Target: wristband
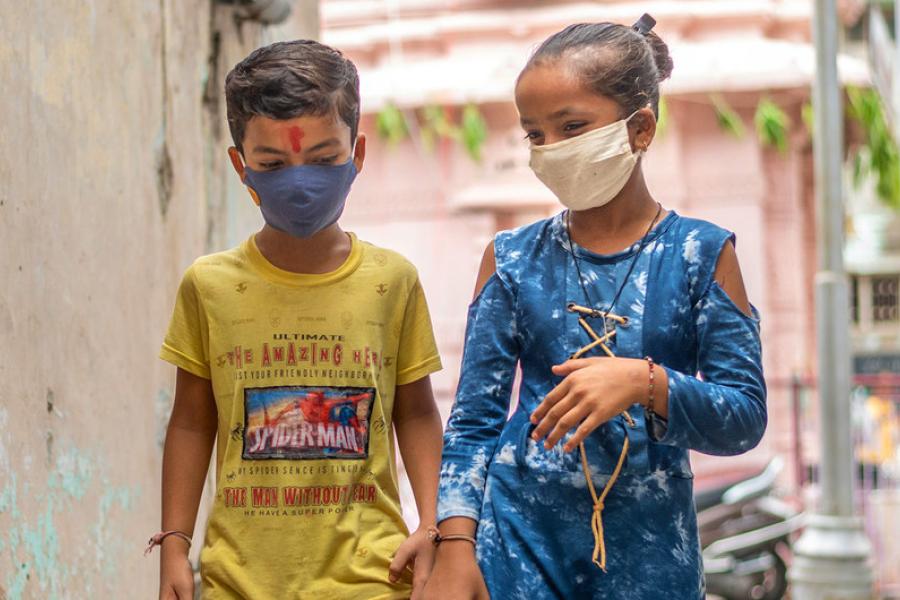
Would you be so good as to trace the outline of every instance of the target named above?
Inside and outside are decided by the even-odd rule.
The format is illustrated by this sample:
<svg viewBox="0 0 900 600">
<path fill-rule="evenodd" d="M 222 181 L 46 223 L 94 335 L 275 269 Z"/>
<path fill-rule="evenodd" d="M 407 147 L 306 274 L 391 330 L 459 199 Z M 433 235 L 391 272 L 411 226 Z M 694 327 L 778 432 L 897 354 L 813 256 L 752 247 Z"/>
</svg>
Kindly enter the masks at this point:
<svg viewBox="0 0 900 600">
<path fill-rule="evenodd" d="M 170 531 L 166 531 L 160 532 L 154 535 L 149 539 L 147 548 L 144 553 L 145 556 L 150 554 L 155 546 L 161 546 L 162 543 L 167 537 L 174 536 L 178 537 L 186 541 L 189 547 L 192 545 L 192 539 L 186 534 L 177 530 L 172 530 Z"/>
<path fill-rule="evenodd" d="M 475 546 L 477 545 L 476 539 L 472 536 L 461 534 L 452 534 L 444 536 L 440 532 L 436 527 L 432 526 L 427 529 L 427 534 L 428 538 L 435 546 L 439 546 L 441 543 L 451 541 L 466 541 Z"/>
</svg>

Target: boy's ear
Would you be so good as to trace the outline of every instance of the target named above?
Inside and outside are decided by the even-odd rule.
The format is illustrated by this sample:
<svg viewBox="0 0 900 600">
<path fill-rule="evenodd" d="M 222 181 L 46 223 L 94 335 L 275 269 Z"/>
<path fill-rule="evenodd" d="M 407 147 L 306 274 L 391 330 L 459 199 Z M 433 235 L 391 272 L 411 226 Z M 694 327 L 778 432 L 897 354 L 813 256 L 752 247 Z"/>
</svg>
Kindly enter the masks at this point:
<svg viewBox="0 0 900 600">
<path fill-rule="evenodd" d="M 366 154 L 366 137 L 364 133 L 358 133 L 355 148 L 353 161 L 357 171 L 361 173 Z"/>
<path fill-rule="evenodd" d="M 245 168 L 240 153 L 236 147 L 232 146 L 228 148 L 228 152 L 232 165 L 242 182 L 245 180 Z"/>
<path fill-rule="evenodd" d="M 233 146 L 228 148 L 228 153 L 233 167 L 243 183 L 245 183 L 245 168 L 240 153 L 235 146 Z M 254 203 L 259 206 L 261 202 L 259 196 L 253 188 L 247 186 L 248 192 L 249 192 Z"/>
</svg>

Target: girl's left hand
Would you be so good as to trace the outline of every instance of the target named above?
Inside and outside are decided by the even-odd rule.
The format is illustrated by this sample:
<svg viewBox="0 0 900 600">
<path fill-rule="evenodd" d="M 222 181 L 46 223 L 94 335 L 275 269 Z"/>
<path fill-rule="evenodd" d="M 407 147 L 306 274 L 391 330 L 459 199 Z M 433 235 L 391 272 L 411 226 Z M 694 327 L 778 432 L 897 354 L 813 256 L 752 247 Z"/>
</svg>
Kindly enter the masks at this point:
<svg viewBox="0 0 900 600">
<path fill-rule="evenodd" d="M 576 448 L 592 431 L 641 400 L 647 395 L 647 362 L 640 359 L 602 357 L 570 360 L 551 369 L 555 375 L 564 377 L 563 381 L 552 390 L 531 415 L 531 422 L 537 425 L 532 435 L 533 440 L 538 441 L 546 436 L 544 447 L 549 450 L 569 431 L 577 427 L 576 431 L 563 448 L 568 452 Z"/>
<path fill-rule="evenodd" d="M 423 595 L 424 587 L 433 567 L 435 555 L 435 547 L 432 541 L 428 538 L 427 527 L 421 527 L 414 532 L 399 546 L 389 567 L 389 578 L 392 583 L 397 583 L 401 579 L 404 569 L 409 569 L 413 575 L 413 584 L 411 600 L 419 600 Z"/>
</svg>

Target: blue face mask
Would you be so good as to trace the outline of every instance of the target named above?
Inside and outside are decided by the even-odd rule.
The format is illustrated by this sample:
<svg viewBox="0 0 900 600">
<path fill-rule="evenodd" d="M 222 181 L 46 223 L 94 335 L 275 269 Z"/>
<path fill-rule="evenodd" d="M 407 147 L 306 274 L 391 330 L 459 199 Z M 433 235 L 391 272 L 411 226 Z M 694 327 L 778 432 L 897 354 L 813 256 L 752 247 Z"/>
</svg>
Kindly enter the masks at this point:
<svg viewBox="0 0 900 600">
<path fill-rule="evenodd" d="M 271 227 L 299 238 L 308 238 L 336 222 L 342 214 L 350 188 L 358 173 L 352 157 L 341 165 L 303 165 L 262 172 L 245 167 L 245 182 L 257 195 L 265 222 Z"/>
</svg>

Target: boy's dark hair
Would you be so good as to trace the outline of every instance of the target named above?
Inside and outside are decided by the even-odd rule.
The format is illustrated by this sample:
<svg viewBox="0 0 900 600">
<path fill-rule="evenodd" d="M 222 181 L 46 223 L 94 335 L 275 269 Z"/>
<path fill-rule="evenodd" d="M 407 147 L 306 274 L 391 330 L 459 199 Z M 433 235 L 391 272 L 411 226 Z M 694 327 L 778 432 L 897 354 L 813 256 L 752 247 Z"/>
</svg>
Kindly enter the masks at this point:
<svg viewBox="0 0 900 600">
<path fill-rule="evenodd" d="M 526 64 L 523 73 L 534 65 L 566 57 L 574 61 L 576 71 L 590 89 L 601 95 L 614 99 L 622 108 L 625 116 L 649 104 L 658 117 L 659 83 L 671 76 L 673 65 L 667 46 L 659 36 L 652 32 L 643 33 L 624 25 L 605 22 L 601 23 L 586 23 L 571 25 L 551 36 L 542 43 Z"/>
<path fill-rule="evenodd" d="M 336 49 L 311 40 L 298 40 L 287 42 L 278 42 L 255 50 L 231 70 L 225 79 L 225 88 L 228 124 L 235 145 L 241 153 L 247 122 L 256 115 L 282 120 L 304 115 L 324 116 L 333 113 L 351 128 L 351 141 L 355 140 L 358 131 L 360 116 L 359 78 L 355 65 Z"/>
</svg>

